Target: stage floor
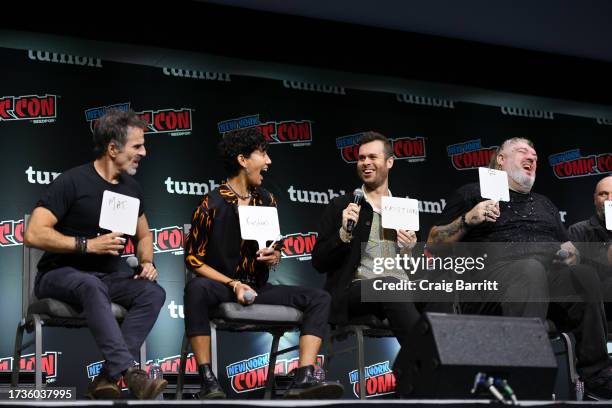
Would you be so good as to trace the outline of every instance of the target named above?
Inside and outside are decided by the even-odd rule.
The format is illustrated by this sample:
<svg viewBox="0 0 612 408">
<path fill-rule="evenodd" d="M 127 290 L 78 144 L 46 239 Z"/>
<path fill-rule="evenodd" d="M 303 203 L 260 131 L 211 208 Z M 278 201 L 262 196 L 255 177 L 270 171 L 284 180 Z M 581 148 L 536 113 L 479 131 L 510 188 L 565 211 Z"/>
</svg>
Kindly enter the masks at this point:
<svg viewBox="0 0 612 408">
<path fill-rule="evenodd" d="M 55 402 L 47 401 L 22 401 L 18 402 L 8 401 L 0 401 L 0 406 L 5 407 L 111 407 L 145 407 L 160 406 L 168 408 L 205 405 L 209 408 L 268 407 L 276 407 L 280 408 L 299 407 L 307 408 L 312 407 L 346 408 L 370 406 L 378 408 L 414 407 L 451 408 L 465 408 L 473 406 L 479 406 L 490 405 L 492 401 L 488 400 L 430 400 L 387 400 L 375 399 L 363 401 L 347 400 L 336 400 L 332 401 L 314 400 L 301 401 L 291 400 L 284 401 L 280 400 L 269 401 L 255 400 L 243 400 L 210 401 L 188 400 L 179 401 L 171 400 L 137 401 L 131 400 L 101 401 L 59 401 Z M 612 406 L 612 401 L 599 402 L 595 401 L 520 401 L 518 405 L 527 407 L 545 407 L 552 406 L 559 408 L 564 406 L 575 408 L 581 406 Z"/>
</svg>

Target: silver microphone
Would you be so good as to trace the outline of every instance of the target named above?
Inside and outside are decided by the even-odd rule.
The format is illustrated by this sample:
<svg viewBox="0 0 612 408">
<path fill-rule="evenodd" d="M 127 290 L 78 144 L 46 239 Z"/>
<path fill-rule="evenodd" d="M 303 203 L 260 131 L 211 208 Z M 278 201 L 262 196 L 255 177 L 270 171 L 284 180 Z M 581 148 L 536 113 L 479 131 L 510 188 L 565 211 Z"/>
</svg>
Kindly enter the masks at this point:
<svg viewBox="0 0 612 408">
<path fill-rule="evenodd" d="M 244 293 L 243 297 L 246 304 L 251 304 L 255 301 L 256 293 L 250 290 Z"/>
</svg>

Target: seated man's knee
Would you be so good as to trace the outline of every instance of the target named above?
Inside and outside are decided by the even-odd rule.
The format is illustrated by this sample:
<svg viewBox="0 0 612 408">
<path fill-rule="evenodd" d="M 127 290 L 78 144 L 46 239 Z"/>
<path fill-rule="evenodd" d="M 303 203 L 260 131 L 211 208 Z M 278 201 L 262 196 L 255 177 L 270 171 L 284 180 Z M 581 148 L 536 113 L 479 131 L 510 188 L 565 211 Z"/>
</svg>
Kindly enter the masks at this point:
<svg viewBox="0 0 612 408">
<path fill-rule="evenodd" d="M 145 293 L 146 297 L 151 301 L 151 303 L 161 308 L 165 301 L 166 297 L 166 293 L 165 289 L 158 284 L 153 282 L 148 282 L 150 283 L 146 286 Z"/>
<path fill-rule="evenodd" d="M 533 259 L 527 259 L 518 262 L 514 271 L 513 272 L 517 278 L 530 283 L 535 284 L 547 284 L 548 279 L 547 276 L 547 271 L 543 263 L 537 260 Z"/>
<path fill-rule="evenodd" d="M 85 274 L 80 278 L 80 281 L 76 289 L 77 292 L 83 301 L 90 299 L 101 297 L 109 298 L 108 291 L 108 287 L 100 279 L 93 275 Z"/>
</svg>

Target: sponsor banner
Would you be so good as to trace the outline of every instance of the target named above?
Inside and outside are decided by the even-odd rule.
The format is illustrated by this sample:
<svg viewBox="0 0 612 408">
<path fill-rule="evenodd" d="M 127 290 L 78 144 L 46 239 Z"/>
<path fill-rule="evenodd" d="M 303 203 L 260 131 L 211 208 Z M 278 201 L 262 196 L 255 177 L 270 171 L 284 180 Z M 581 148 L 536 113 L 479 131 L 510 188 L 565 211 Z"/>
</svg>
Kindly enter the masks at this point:
<svg viewBox="0 0 612 408">
<path fill-rule="evenodd" d="M 265 387 L 268 372 L 269 356 L 269 352 L 239 361 L 231 363 L 226 366 L 226 372 L 233 390 L 237 393 L 251 392 Z M 275 375 L 288 375 L 292 370 L 297 369 L 299 362 L 297 357 L 292 359 L 277 359 L 274 371 Z M 324 356 L 318 355 L 316 364 L 322 367 L 324 360 Z"/>
<path fill-rule="evenodd" d="M 552 112 L 535 109 L 520 108 L 514 107 L 504 107 L 506 106 L 500 108 L 503 115 L 515 116 L 522 117 L 540 119 L 554 120 L 554 113 Z"/>
<path fill-rule="evenodd" d="M 163 66 L 162 71 L 164 75 L 168 76 L 184 78 L 205 80 L 214 81 L 227 82 L 231 82 L 231 78 L 230 74 L 224 73 L 213 72 L 193 70 L 164 67 Z"/>
<path fill-rule="evenodd" d="M 46 382 L 49 383 L 55 382 L 58 374 L 58 358 L 61 353 L 56 351 L 47 351 L 42 353 L 41 357 L 42 363 L 42 371 L 46 376 Z M 36 366 L 35 355 L 33 352 L 32 354 L 22 355 L 19 362 L 20 372 L 34 372 Z M 12 372 L 14 361 L 13 357 L 7 357 L 3 358 L 0 358 L 0 372 Z"/>
<path fill-rule="evenodd" d="M 482 144 L 481 139 L 475 139 L 447 146 L 447 153 L 455 169 L 460 170 L 464 170 L 475 169 L 481 167 L 488 167 L 491 159 L 497 152 L 498 146 L 483 147 Z"/>
<path fill-rule="evenodd" d="M 426 160 L 426 148 L 425 138 L 421 137 L 405 137 L 403 138 L 388 139 L 391 141 L 395 160 L 405 160 L 409 162 L 421 162 Z M 340 152 L 342 159 L 347 163 L 356 163 L 358 160 L 359 144 L 364 132 L 336 138 L 336 145 Z"/>
<path fill-rule="evenodd" d="M 455 101 L 422 96 L 409 94 L 396 94 L 396 98 L 397 102 L 404 103 L 442 108 L 453 109 L 455 108 Z"/>
<path fill-rule="evenodd" d="M 175 255 L 183 255 L 183 228 L 176 226 L 168 226 L 170 227 L 155 228 L 151 228 L 150 231 L 152 235 L 154 252 L 155 254 L 162 253 L 171 253 Z M 122 256 L 127 257 L 135 255 L 135 246 L 132 238 L 128 238 Z"/>
<path fill-rule="evenodd" d="M 51 123 L 56 121 L 57 115 L 57 102 L 58 96 L 46 94 L 42 96 L 36 95 L 12 96 L 4 96 L 0 97 L 0 122 L 5 121 L 14 121 L 29 120 L 33 123 Z"/>
<path fill-rule="evenodd" d="M 180 136 L 192 134 L 192 109 L 188 108 L 175 109 L 171 108 L 163 108 L 156 110 L 136 111 L 140 118 L 147 122 L 147 126 L 145 130 L 145 134 L 168 134 L 171 136 Z M 86 120 L 90 125 L 90 129 L 93 130 L 98 120 L 110 109 L 116 109 L 125 111 L 130 109 L 130 102 L 124 102 L 111 105 L 91 108 L 85 110 L 85 116 Z"/>
<path fill-rule="evenodd" d="M 298 81 L 284 80 L 282 82 L 284 88 L 295 90 L 314 92 L 320 93 L 342 95 L 346 95 L 346 89 L 343 87 L 331 85 L 327 85 L 312 83 Z"/>
<path fill-rule="evenodd" d="M 290 144 L 294 146 L 305 146 L 310 145 L 313 139 L 312 121 L 308 120 L 289 120 L 261 122 L 258 114 L 226 120 L 218 123 L 217 126 L 220 135 L 230 131 L 252 127 L 258 127 L 261 131 L 266 141 L 270 144 Z"/>
<path fill-rule="evenodd" d="M 23 245 L 24 219 L 18 220 L 10 220 L 0 221 L 0 247 L 9 247 Z"/>
<path fill-rule="evenodd" d="M 310 232 L 306 233 L 294 233 L 283 236 L 284 242 L 281 253 L 284 259 L 293 258 L 302 261 L 310 260 L 312 256 L 312 251 L 316 242 L 318 234 L 317 232 Z"/>
<path fill-rule="evenodd" d="M 607 174 L 612 172 L 612 153 L 602 153 L 587 155 L 582 154 L 579 148 L 567 151 L 550 155 L 548 159 L 551 167 L 555 176 L 560 179 L 565 179 L 589 176 L 595 176 Z"/>
<path fill-rule="evenodd" d="M 46 51 L 28 50 L 28 58 L 34 61 L 55 63 L 99 68 L 103 67 L 101 58 L 80 56 Z"/>
<path fill-rule="evenodd" d="M 395 376 L 390 368 L 390 362 L 387 360 L 365 367 L 365 371 L 364 375 L 366 390 L 366 397 L 372 397 L 391 394 L 395 392 L 396 384 Z M 352 386 L 352 390 L 354 395 L 359 399 L 359 388 L 358 371 L 354 370 L 348 373 L 349 381 Z"/>
</svg>

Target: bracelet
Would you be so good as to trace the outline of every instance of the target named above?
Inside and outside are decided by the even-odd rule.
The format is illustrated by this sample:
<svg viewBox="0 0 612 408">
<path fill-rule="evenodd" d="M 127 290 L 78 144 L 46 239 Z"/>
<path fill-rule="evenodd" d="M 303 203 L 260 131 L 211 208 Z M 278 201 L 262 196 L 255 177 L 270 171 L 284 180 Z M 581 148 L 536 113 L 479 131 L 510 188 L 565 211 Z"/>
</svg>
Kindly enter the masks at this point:
<svg viewBox="0 0 612 408">
<path fill-rule="evenodd" d="M 87 238 L 82 236 L 76 236 L 75 239 L 75 251 L 80 254 L 86 254 L 87 252 Z"/>
<path fill-rule="evenodd" d="M 234 293 L 236 292 L 236 288 L 240 282 L 239 280 L 233 279 L 226 283 L 226 285 L 232 289 Z M 233 285 L 231 284 L 236 283 Z"/>
</svg>

